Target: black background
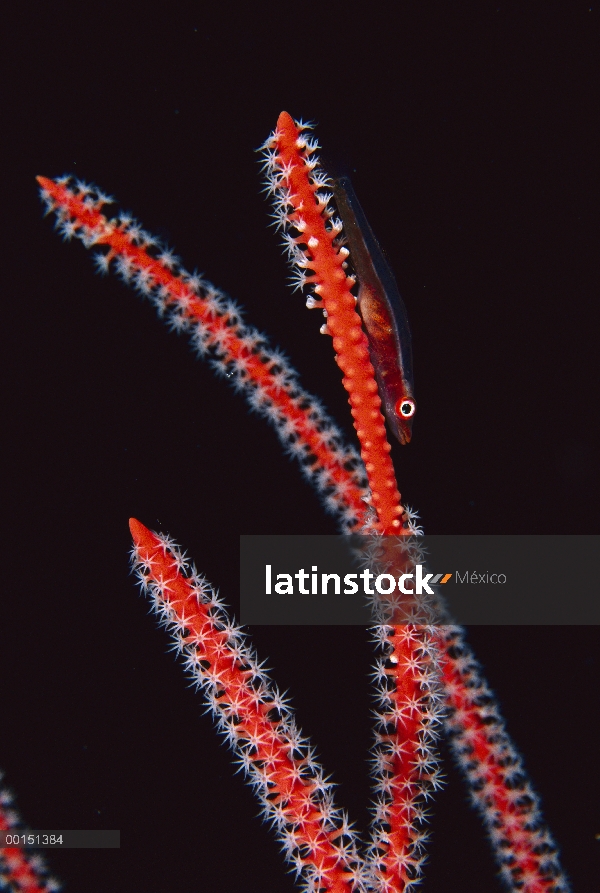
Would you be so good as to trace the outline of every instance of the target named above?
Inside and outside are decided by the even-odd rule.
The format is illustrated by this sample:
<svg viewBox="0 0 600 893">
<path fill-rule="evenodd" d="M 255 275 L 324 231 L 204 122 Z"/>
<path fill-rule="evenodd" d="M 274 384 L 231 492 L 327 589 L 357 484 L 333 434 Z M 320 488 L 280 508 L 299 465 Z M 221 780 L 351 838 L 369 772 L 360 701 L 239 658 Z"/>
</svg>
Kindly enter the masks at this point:
<svg viewBox="0 0 600 893">
<path fill-rule="evenodd" d="M 319 320 L 287 286 L 288 269 L 268 222 L 254 149 L 266 139 L 282 109 L 314 122 L 327 159 L 348 169 L 373 229 L 386 249 L 408 308 L 413 334 L 418 411 L 411 445 L 392 451 L 403 498 L 420 510 L 427 533 L 597 533 L 597 160 L 598 8 L 572 0 L 568 4 L 426 3 L 247 6 L 212 4 L 14 6 L 2 19 L 3 404 L 2 607 L 0 627 L 1 763 L 30 827 L 120 828 L 121 850 L 52 853 L 49 861 L 68 891 L 293 891 L 294 885 L 248 791 L 231 763 L 128 575 L 128 516 L 174 536 L 235 606 L 239 533 L 332 533 L 336 529 L 262 420 L 157 320 L 154 310 L 113 277 L 99 278 L 81 244 L 63 245 L 41 214 L 34 176 L 72 173 L 96 183 L 176 249 L 188 269 L 196 268 L 247 307 L 247 318 L 289 354 L 308 390 L 319 395 L 350 438 L 348 409 L 328 340 L 318 335 Z M 532 775 L 576 892 L 599 889 L 598 690 L 599 642 L 597 628 L 479 629 L 469 635 Z M 360 630 L 252 629 L 257 646 L 296 707 L 360 828 L 367 823 L 370 647 Z M 447 759 L 449 783 L 436 804 L 426 892 L 501 890 L 480 824 L 466 804 L 464 787 Z M 568 538 L 557 561 L 569 562 Z"/>
</svg>

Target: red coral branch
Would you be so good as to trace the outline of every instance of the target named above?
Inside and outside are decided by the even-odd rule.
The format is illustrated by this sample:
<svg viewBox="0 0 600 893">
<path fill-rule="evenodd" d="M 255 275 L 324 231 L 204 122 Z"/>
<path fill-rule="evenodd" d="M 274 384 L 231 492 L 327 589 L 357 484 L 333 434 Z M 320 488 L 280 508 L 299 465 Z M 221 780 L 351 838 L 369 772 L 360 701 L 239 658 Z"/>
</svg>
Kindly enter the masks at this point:
<svg viewBox="0 0 600 893">
<path fill-rule="evenodd" d="M 332 785 L 325 778 L 308 742 L 297 729 L 292 712 L 259 664 L 244 635 L 229 619 L 211 587 L 190 569 L 172 542 L 151 532 L 137 520 L 131 519 L 130 527 L 134 542 L 134 566 L 143 589 L 150 592 L 154 609 L 172 633 L 190 675 L 203 694 L 220 731 L 237 755 L 238 761 L 260 800 L 264 817 L 275 827 L 286 859 L 306 883 L 306 889 L 342 893 L 361 888 L 365 866 L 358 855 L 355 837 L 344 814 L 334 806 Z"/>
<path fill-rule="evenodd" d="M 212 285 L 185 271 L 170 252 L 128 216 L 109 220 L 100 211 L 111 200 L 96 188 L 64 178 L 56 181 L 38 176 L 44 201 L 57 215 L 57 227 L 66 239 L 78 237 L 86 246 L 109 249 L 95 256 L 99 267 L 105 273 L 113 264 L 120 275 L 153 301 L 175 330 L 188 332 L 197 351 L 212 358 L 215 368 L 229 379 L 237 389 L 244 392 L 253 408 L 265 415 L 274 426 L 287 452 L 299 460 L 304 474 L 323 496 L 327 509 L 337 515 L 346 530 L 366 521 L 366 492 L 362 466 L 355 451 L 345 446 L 340 432 L 315 399 L 302 388 L 293 369 L 282 354 L 269 348 L 266 338 L 242 322 L 240 309 L 231 300 Z"/>
<path fill-rule="evenodd" d="M 494 697 L 481 673 L 480 668 L 464 640 L 461 628 L 446 628 L 441 642 L 442 654 L 440 661 L 450 714 L 446 723 L 455 757 L 469 784 L 473 803 L 480 813 L 486 826 L 507 886 L 525 893 L 558 893 L 569 889 L 559 863 L 557 846 L 543 821 L 539 798 L 532 788 L 521 758 L 508 735 Z"/>
<path fill-rule="evenodd" d="M 54 893 L 61 889 L 60 884 L 53 878 L 49 876 L 44 860 L 39 855 L 29 853 L 21 847 L 12 845 L 4 847 L 0 846 L 0 889 L 14 891 L 14 893 Z M 12 795 L 5 789 L 0 789 L 0 831 L 11 831 L 16 834 L 26 833 L 20 818 L 16 811 L 10 808 L 12 801 Z"/>
<path fill-rule="evenodd" d="M 435 746 L 441 724 L 442 694 L 438 684 L 437 645 L 430 628 L 407 625 L 376 628 L 376 638 L 383 652 L 374 670 L 379 708 L 375 714 L 376 726 L 372 760 L 376 799 L 370 856 L 371 868 L 378 889 L 387 893 L 410 890 L 421 881 L 425 859 L 424 849 L 429 836 L 426 830 L 427 816 L 426 803 L 442 783 Z"/>
<path fill-rule="evenodd" d="M 345 262 L 348 252 L 339 242 L 341 225 L 331 221 L 332 213 L 328 208 L 328 196 L 318 192 L 327 182 L 313 154 L 318 145 L 307 140 L 289 114 L 283 112 L 279 117 L 276 130 L 266 144 L 269 153 L 267 162 L 270 190 L 278 194 L 281 221 L 288 231 L 290 253 L 301 271 L 301 282 L 312 286 L 321 303 L 312 302 L 312 306 L 323 306 L 327 316 L 326 332 L 332 336 L 337 362 L 344 374 L 343 384 L 349 395 L 349 401 L 371 490 L 372 499 L 379 521 L 377 528 L 381 533 L 398 534 L 403 530 L 400 518 L 403 513 L 391 458 L 374 370 L 370 360 L 367 338 L 355 308 L 356 300 L 350 290 L 355 281 L 346 275 Z"/>
</svg>

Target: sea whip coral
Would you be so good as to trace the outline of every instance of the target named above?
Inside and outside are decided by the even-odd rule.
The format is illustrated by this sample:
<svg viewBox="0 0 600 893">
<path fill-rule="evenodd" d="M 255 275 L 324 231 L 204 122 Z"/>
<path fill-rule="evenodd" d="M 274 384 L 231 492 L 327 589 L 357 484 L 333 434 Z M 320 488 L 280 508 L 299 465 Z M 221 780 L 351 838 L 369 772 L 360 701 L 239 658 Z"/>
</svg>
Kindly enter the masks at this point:
<svg viewBox="0 0 600 893">
<path fill-rule="evenodd" d="M 421 878 L 425 840 L 423 803 L 440 784 L 433 744 L 441 721 L 440 702 L 444 695 L 448 711 L 446 722 L 460 766 L 467 774 L 476 805 L 483 813 L 505 880 L 514 889 L 534 893 L 567 891 L 550 835 L 543 829 L 537 803 L 506 733 L 490 693 L 457 629 L 384 625 L 375 632 L 382 653 L 375 670 L 379 702 L 373 761 L 377 798 L 370 846 L 362 857 L 344 816 L 333 805 L 330 787 L 294 725 L 289 709 L 269 684 L 238 629 L 222 614 L 222 608 L 203 580 L 188 568 L 172 542 L 132 521 L 138 571 L 165 623 L 173 628 L 177 648 L 185 653 L 187 666 L 205 691 L 218 723 L 261 796 L 266 817 L 278 828 L 285 854 L 311 891 L 348 889 L 407 890 Z M 189 331 L 196 347 L 274 424 L 288 452 L 299 457 L 304 473 L 315 483 L 344 530 L 411 533 L 413 515 L 402 508 L 390 460 L 376 384 L 344 264 L 345 249 L 326 194 L 327 180 L 313 155 L 317 147 L 284 112 L 266 146 L 270 189 L 276 196 L 276 215 L 285 228 L 288 249 L 299 270 L 297 282 L 314 288 L 313 306 L 323 306 L 349 396 L 369 483 L 368 491 L 356 453 L 347 447 L 318 405 L 301 389 L 293 372 L 255 330 L 241 324 L 239 309 L 208 284 L 180 269 L 178 261 L 128 217 L 106 220 L 101 209 L 110 199 L 85 184 L 39 179 L 46 205 L 57 213 L 59 229 L 66 238 L 79 237 L 87 247 L 97 246 L 97 264 L 103 272 L 111 267 L 153 301 L 174 329 Z"/>
</svg>

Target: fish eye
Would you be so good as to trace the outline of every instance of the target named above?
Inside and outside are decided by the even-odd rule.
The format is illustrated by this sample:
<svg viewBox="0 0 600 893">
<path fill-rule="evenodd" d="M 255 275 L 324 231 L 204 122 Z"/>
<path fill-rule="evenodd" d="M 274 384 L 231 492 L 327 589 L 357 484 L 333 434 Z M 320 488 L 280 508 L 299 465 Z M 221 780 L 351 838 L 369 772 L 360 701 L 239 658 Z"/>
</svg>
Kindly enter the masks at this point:
<svg viewBox="0 0 600 893">
<path fill-rule="evenodd" d="M 416 408 L 416 404 L 411 398 L 405 398 L 397 402 L 396 407 L 397 415 L 405 419 L 413 418 Z"/>
</svg>

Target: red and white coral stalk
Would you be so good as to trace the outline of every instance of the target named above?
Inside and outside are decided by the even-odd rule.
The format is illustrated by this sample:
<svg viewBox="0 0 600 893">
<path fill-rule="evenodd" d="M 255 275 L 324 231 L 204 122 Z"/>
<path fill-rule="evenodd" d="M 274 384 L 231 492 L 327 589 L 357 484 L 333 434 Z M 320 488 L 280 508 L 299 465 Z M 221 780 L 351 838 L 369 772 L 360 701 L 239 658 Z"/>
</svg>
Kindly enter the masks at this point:
<svg viewBox="0 0 600 893">
<path fill-rule="evenodd" d="M 46 865 L 43 859 L 39 854 L 30 852 L 19 846 L 9 845 L 0 847 L 0 890 L 12 891 L 12 893 L 55 893 L 60 890 L 61 886 L 56 879 L 50 876 Z M 21 818 L 12 806 L 13 800 L 11 793 L 5 788 L 0 788 L 0 831 L 8 831 L 17 834 L 25 831 Z M 0 782 L 2 777 L 0 772 Z"/>
<path fill-rule="evenodd" d="M 297 728 L 292 711 L 259 663 L 243 632 L 230 621 L 213 589 L 189 567 L 172 541 L 151 532 L 133 518 L 130 525 L 134 543 L 134 566 L 143 589 L 147 591 L 163 624 L 171 630 L 186 667 L 197 687 L 201 688 L 218 729 L 234 752 L 261 805 L 263 817 L 275 828 L 286 859 L 304 881 L 306 890 L 323 890 L 344 893 L 349 889 L 362 889 L 365 881 L 365 865 L 358 853 L 357 842 L 346 817 L 333 803 L 333 789 L 313 755 L 313 750 Z"/>
<path fill-rule="evenodd" d="M 307 125 L 297 125 L 288 113 L 282 112 L 276 129 L 265 145 L 268 188 L 276 198 L 276 218 L 285 232 L 285 241 L 291 258 L 299 270 L 298 283 L 312 288 L 319 300 L 309 297 L 309 306 L 323 308 L 326 318 L 326 332 L 332 336 L 337 362 L 344 374 L 343 384 L 349 395 L 349 401 L 377 516 L 376 529 L 385 534 L 401 533 L 402 528 L 400 518 L 403 513 L 391 458 L 374 370 L 370 359 L 368 343 L 351 289 L 356 281 L 347 275 L 345 267 L 348 251 L 341 242 L 342 225 L 329 206 L 331 195 L 323 191 L 329 182 L 314 156 L 319 144 L 302 135 Z"/>
<path fill-rule="evenodd" d="M 120 277 L 153 302 L 171 329 L 189 334 L 194 349 L 201 357 L 209 359 L 213 368 L 245 396 L 252 408 L 268 419 L 275 429 L 286 451 L 300 462 L 302 472 L 323 496 L 326 508 L 335 515 L 347 530 L 365 521 L 365 480 L 359 457 L 354 449 L 346 446 L 335 424 L 320 407 L 319 401 L 301 387 L 296 372 L 281 353 L 269 347 L 267 339 L 253 327 L 244 324 L 240 308 L 229 298 L 209 283 L 187 272 L 169 251 L 126 214 L 109 221 L 102 213 L 102 208 L 112 200 L 94 187 L 66 178 L 55 181 L 38 176 L 42 197 L 49 210 L 57 214 L 57 229 L 65 239 L 79 238 L 87 248 L 95 247 L 96 268 L 105 273 L 113 267 Z"/>
</svg>

